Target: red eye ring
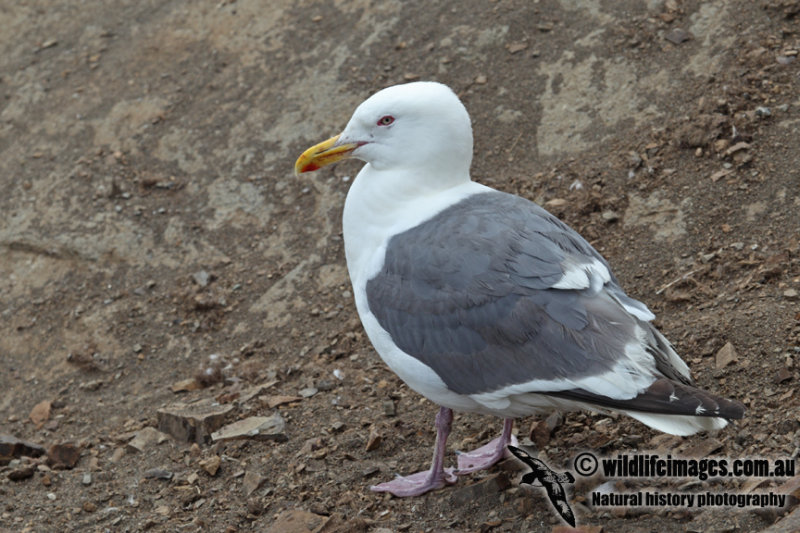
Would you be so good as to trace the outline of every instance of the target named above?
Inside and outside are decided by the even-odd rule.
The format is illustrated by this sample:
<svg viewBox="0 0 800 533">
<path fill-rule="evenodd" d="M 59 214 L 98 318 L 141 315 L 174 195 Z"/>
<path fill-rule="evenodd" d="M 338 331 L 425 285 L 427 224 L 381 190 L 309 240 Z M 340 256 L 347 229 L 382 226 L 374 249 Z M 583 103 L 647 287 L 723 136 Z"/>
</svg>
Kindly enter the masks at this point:
<svg viewBox="0 0 800 533">
<path fill-rule="evenodd" d="M 393 123 L 395 119 L 394 118 L 393 116 L 389 115 L 385 115 L 378 120 L 377 125 L 380 126 L 387 126 Z"/>
</svg>

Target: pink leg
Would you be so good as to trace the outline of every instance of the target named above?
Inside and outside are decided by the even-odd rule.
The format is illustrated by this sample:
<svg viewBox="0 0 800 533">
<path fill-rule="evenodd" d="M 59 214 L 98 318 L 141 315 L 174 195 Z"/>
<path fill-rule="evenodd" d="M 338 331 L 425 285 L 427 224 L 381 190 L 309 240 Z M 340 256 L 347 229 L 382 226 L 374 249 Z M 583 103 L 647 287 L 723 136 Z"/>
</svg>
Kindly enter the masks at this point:
<svg viewBox="0 0 800 533">
<path fill-rule="evenodd" d="M 399 476 L 394 480 L 369 487 L 374 492 L 387 492 L 399 497 L 417 496 L 433 490 L 441 489 L 448 484 L 454 484 L 457 480 L 452 468 L 444 469 L 443 465 L 447 439 L 451 429 L 453 414 L 451 409 L 442 407 L 436 417 L 435 425 L 437 433 L 432 465 L 430 470 L 416 473 L 408 476 Z"/>
<path fill-rule="evenodd" d="M 458 468 L 454 473 L 458 475 L 462 475 L 488 468 L 498 462 L 504 457 L 508 455 L 506 447 L 510 442 L 514 446 L 518 445 L 516 437 L 512 436 L 513 419 L 508 418 L 504 420 L 503 431 L 501 437 L 494 439 L 489 443 L 471 452 L 457 452 Z"/>
</svg>

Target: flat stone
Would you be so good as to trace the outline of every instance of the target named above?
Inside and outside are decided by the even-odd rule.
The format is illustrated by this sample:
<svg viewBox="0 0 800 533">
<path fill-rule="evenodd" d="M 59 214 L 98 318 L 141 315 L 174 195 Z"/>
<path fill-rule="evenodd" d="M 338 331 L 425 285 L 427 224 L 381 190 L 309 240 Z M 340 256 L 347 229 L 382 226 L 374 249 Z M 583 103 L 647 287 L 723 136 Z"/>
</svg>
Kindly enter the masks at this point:
<svg viewBox="0 0 800 533">
<path fill-rule="evenodd" d="M 791 371 L 784 367 L 782 367 L 775 375 L 773 382 L 778 384 L 789 381 L 794 377 Z"/>
<path fill-rule="evenodd" d="M 270 409 L 272 409 L 280 405 L 301 401 L 303 398 L 299 396 L 281 395 L 273 395 L 265 398 L 265 402 Z"/>
<path fill-rule="evenodd" d="M 284 441 L 288 438 L 285 433 L 285 422 L 279 413 L 275 412 L 271 417 L 249 417 L 224 426 L 211 434 L 211 438 L 214 442 L 226 440 L 252 438 L 264 440 L 269 440 Z"/>
<path fill-rule="evenodd" d="M 528 43 L 524 42 L 513 42 L 507 45 L 508 53 L 514 54 L 523 51 L 528 48 Z"/>
<path fill-rule="evenodd" d="M 174 474 L 167 470 L 159 468 L 152 468 L 144 471 L 144 477 L 150 479 L 154 479 L 171 480 Z"/>
<path fill-rule="evenodd" d="M 510 486 L 510 482 L 507 475 L 503 472 L 491 475 L 480 482 L 453 490 L 452 494 L 450 498 L 452 505 L 458 508 L 466 506 L 471 506 L 475 505 L 479 502 L 498 494 Z"/>
<path fill-rule="evenodd" d="M 203 385 L 199 381 L 194 378 L 190 378 L 181 380 L 172 384 L 171 389 L 174 393 L 183 392 L 188 392 L 198 390 L 203 388 Z"/>
<path fill-rule="evenodd" d="M 664 35 L 664 38 L 670 42 L 677 45 L 689 40 L 691 38 L 690 34 L 686 31 L 680 28 L 673 28 Z"/>
<path fill-rule="evenodd" d="M 718 351 L 715 357 L 715 365 L 718 370 L 738 361 L 738 357 L 734 347 L 733 347 L 732 343 L 728 342 Z"/>
<path fill-rule="evenodd" d="M 211 476 L 215 476 L 220 468 L 221 463 L 221 459 L 219 455 L 215 455 L 210 457 L 199 462 L 200 466 Z"/>
<path fill-rule="evenodd" d="M 146 427 L 136 432 L 134 438 L 129 441 L 127 445 L 129 451 L 138 452 L 143 452 L 148 449 L 167 440 L 168 436 L 160 431 L 152 427 Z"/>
<path fill-rule="evenodd" d="M 305 511 L 299 510 L 287 510 L 280 514 L 264 533 L 319 533 L 331 518 Z"/>
<path fill-rule="evenodd" d="M 253 386 L 243 390 L 239 396 L 238 401 L 239 404 L 244 404 L 251 400 L 255 397 L 260 395 L 268 388 L 279 382 L 277 380 L 273 380 L 268 382 Z"/>
<path fill-rule="evenodd" d="M 211 434 L 223 425 L 226 417 L 233 411 L 234 406 L 229 404 L 220 405 L 209 400 L 190 404 L 177 403 L 161 409 L 157 411 L 158 430 L 165 433 L 182 442 L 195 442 L 199 444 L 204 444 L 210 440 Z"/>
<path fill-rule="evenodd" d="M 29 415 L 30 420 L 39 428 L 41 428 L 45 422 L 49 419 L 50 415 L 51 407 L 51 401 L 42 401 L 35 405 L 31 411 Z"/>
<path fill-rule="evenodd" d="M 59 444 L 54 444 L 49 447 L 47 453 L 51 465 L 64 467 L 70 469 L 75 467 L 80 458 L 80 448 L 74 444 L 70 443 L 63 443 Z"/>
<path fill-rule="evenodd" d="M 251 471 L 247 471 L 244 475 L 242 483 L 242 489 L 245 495 L 245 496 L 249 496 L 255 491 L 262 486 L 266 479 L 266 478 L 258 473 Z"/>
<path fill-rule="evenodd" d="M 14 481 L 21 481 L 32 477 L 35 472 L 35 468 L 31 465 L 26 465 L 21 467 L 14 469 L 8 472 L 7 476 L 9 480 Z"/>
<path fill-rule="evenodd" d="M 24 456 L 31 457 L 39 457 L 45 453 L 45 448 L 37 444 L 22 440 L 10 435 L 0 434 L 0 465 L 5 465 L 13 459 Z"/>
<path fill-rule="evenodd" d="M 318 393 L 318 389 L 314 387 L 307 387 L 300 390 L 299 393 L 303 398 L 309 398 L 313 396 Z"/>
</svg>

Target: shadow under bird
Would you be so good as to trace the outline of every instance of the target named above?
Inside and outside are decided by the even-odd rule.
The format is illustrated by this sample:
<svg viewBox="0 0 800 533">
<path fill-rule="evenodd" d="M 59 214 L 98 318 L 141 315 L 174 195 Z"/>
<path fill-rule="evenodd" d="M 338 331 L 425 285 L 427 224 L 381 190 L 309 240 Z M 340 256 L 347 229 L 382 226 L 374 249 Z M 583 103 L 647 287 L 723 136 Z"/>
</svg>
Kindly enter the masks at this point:
<svg viewBox="0 0 800 533">
<path fill-rule="evenodd" d="M 398 496 L 415 496 L 456 482 L 457 476 L 492 466 L 507 453 L 506 446 L 517 443 L 511 432 L 514 418 L 557 410 L 587 410 L 624 413 L 662 432 L 679 435 L 724 428 L 728 420 L 743 418 L 744 406 L 695 387 L 686 364 L 651 322 L 655 317 L 644 304 L 626 295 L 605 260 L 581 235 L 531 201 L 472 182 L 469 175 L 474 145 L 469 114 L 450 88 L 436 82 L 416 82 L 383 89 L 360 104 L 342 133 L 306 150 L 295 163 L 296 174 L 312 171 L 349 157 L 367 162 L 351 185 L 344 205 L 343 230 L 347 266 L 353 287 L 357 310 L 368 337 L 385 363 L 412 389 L 441 407 L 436 419 L 437 434 L 431 469 L 371 487 Z M 502 436 L 474 451 L 457 455 L 458 469 L 443 467 L 446 445 L 454 410 L 494 415 L 504 419 Z"/>
</svg>

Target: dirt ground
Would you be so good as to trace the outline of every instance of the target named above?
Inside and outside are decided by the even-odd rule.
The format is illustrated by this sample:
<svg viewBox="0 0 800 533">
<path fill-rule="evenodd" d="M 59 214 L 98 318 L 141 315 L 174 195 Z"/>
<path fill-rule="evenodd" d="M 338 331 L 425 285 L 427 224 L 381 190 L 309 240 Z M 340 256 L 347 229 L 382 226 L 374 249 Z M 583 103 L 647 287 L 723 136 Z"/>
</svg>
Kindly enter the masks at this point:
<svg viewBox="0 0 800 533">
<path fill-rule="evenodd" d="M 356 104 L 381 87 L 419 78 L 443 81 L 459 93 L 472 116 L 475 136 L 474 179 L 535 200 L 576 228 L 606 256 L 628 293 L 647 303 L 702 387 L 745 403 L 746 418 L 711 436 L 665 437 L 632 420 L 580 412 L 552 418 L 546 431 L 535 417 L 517 421 L 518 437 L 556 470 L 570 470 L 574 456 L 587 450 L 610 455 L 648 450 L 687 456 L 796 458 L 800 452 L 800 5 L 797 0 L 466 0 L 455 2 L 245 0 L 61 2 L 28 0 L 0 4 L 0 441 L 9 455 L 0 461 L 0 531 L 264 531 L 285 532 L 552 531 L 561 525 L 542 489 L 519 486 L 520 467 L 510 461 L 422 498 L 398 499 L 369 492 L 369 485 L 428 466 L 433 442 L 434 405 L 409 390 L 385 367 L 368 343 L 357 318 L 344 262 L 340 220 L 344 196 L 360 164 L 350 161 L 298 179 L 291 172 L 301 150 L 342 130 Z M 567 489 L 580 526 L 586 531 L 756 531 L 772 526 L 792 530 L 780 513 L 733 508 L 592 508 L 587 494 L 606 480 L 591 477 Z M 658 491 L 778 491 L 784 481 L 737 478 L 722 481 L 644 480 Z M 448 451 L 473 447 L 499 435 L 501 420 L 460 413 Z M 221 424 L 272 416 L 269 434 L 213 441 L 208 434 Z M 616 490 L 636 490 L 633 481 L 616 480 Z"/>
</svg>

